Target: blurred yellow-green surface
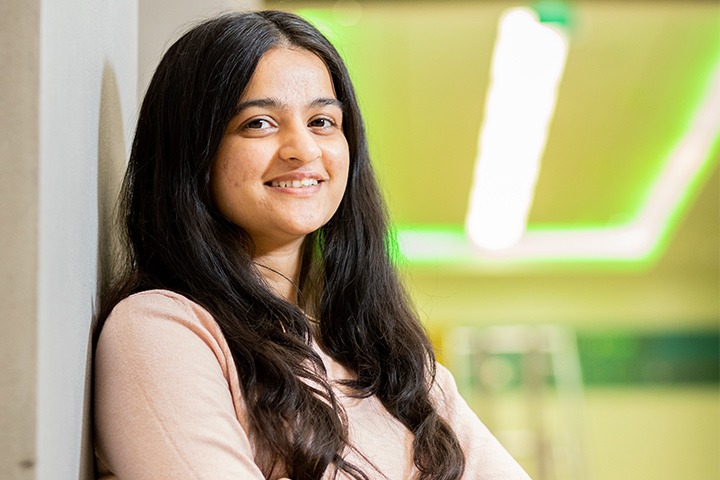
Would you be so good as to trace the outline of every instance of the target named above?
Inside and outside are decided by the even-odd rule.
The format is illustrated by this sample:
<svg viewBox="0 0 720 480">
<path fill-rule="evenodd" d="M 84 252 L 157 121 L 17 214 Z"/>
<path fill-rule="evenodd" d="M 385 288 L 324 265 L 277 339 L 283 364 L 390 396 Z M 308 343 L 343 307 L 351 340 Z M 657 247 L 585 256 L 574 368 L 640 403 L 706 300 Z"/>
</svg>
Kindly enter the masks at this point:
<svg viewBox="0 0 720 480">
<path fill-rule="evenodd" d="M 403 250 L 398 262 L 442 360 L 452 369 L 470 404 L 536 480 L 715 480 L 720 479 L 720 334 L 720 231 L 718 155 L 720 115 L 712 96 L 720 63 L 720 5 L 715 1 L 552 1 L 530 2 L 478 1 L 359 1 L 265 1 L 265 6 L 300 12 L 327 32 L 348 63 L 364 113 L 372 155 Z M 487 126 L 493 66 L 503 55 L 498 43 L 503 18 L 516 9 L 534 16 L 537 26 L 561 32 L 566 51 L 544 137 L 520 244 L 540 232 L 547 244 L 529 253 L 499 255 L 475 246 L 466 233 L 474 225 L 468 216 L 479 160 L 484 153 L 480 135 Z M 522 105 L 516 109 L 517 129 L 505 132 L 513 143 L 529 142 Z M 625 230 L 642 234 L 641 248 L 633 250 Z M 533 78 L 525 78 L 517 85 L 533 85 Z M 416 243 L 402 243 L 408 234 Z"/>
</svg>

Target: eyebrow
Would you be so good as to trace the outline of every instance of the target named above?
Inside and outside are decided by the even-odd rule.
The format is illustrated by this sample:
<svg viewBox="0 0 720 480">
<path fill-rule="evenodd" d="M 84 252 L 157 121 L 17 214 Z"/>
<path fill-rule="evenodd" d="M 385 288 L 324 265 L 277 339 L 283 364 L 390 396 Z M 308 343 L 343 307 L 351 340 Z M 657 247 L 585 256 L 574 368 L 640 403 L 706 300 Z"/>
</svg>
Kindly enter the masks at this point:
<svg viewBox="0 0 720 480">
<path fill-rule="evenodd" d="M 253 107 L 282 109 L 285 107 L 283 103 L 277 99 L 273 98 L 262 98 L 258 99 L 253 99 L 239 103 L 236 108 L 234 114 L 235 116 L 241 113 L 245 109 Z M 335 106 L 344 111 L 343 103 L 337 99 L 321 97 L 313 100 L 308 106 L 310 108 L 314 108 L 324 106 Z"/>
</svg>

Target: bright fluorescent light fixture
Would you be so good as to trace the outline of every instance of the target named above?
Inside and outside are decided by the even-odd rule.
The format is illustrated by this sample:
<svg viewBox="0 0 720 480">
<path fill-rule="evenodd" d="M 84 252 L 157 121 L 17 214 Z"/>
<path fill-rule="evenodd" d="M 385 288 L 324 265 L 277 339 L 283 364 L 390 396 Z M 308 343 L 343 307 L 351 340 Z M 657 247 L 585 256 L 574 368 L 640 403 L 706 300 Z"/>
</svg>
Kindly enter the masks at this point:
<svg viewBox="0 0 720 480">
<path fill-rule="evenodd" d="M 708 95 L 693 119 L 689 129 L 671 153 L 635 218 L 626 224 L 615 228 L 577 230 L 573 231 L 528 231 L 514 246 L 485 256 L 497 258 L 535 258 L 539 257 L 600 258 L 624 260 L 640 259 L 649 255 L 660 243 L 669 226 L 670 220 L 677 214 L 680 207 L 687 199 L 690 188 L 708 164 L 717 145 L 718 133 L 720 129 L 720 70 L 716 70 Z"/>
<path fill-rule="evenodd" d="M 483 264 L 493 260 L 520 261 L 606 261 L 630 262 L 646 261 L 659 252 L 677 218 L 704 177 L 717 160 L 720 125 L 720 64 L 712 76 L 709 88 L 691 120 L 685 133 L 671 152 L 634 218 L 625 224 L 611 228 L 557 229 L 541 229 L 524 231 L 520 240 L 510 247 L 500 250 L 479 250 L 471 245 L 460 228 L 401 228 L 398 232 L 398 240 L 401 248 L 409 260 L 418 263 L 433 263 L 442 262 L 466 265 Z"/>
<path fill-rule="evenodd" d="M 492 60 L 491 78 L 479 143 L 479 153 L 466 223 L 467 233 L 472 243 L 483 250 L 504 250 L 518 243 L 525 232 L 529 210 L 532 203 L 541 158 L 545 148 L 549 125 L 555 109 L 558 88 L 565 66 L 569 42 L 558 24 L 542 23 L 534 9 L 514 8 L 505 12 L 500 19 L 498 36 Z"/>
</svg>

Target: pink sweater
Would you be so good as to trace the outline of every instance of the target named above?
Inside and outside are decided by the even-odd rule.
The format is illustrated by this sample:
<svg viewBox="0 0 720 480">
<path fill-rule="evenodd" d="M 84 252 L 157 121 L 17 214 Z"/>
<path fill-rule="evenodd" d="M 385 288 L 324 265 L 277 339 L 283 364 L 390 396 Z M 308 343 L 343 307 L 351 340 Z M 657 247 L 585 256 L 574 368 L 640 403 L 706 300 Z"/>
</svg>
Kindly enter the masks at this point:
<svg viewBox="0 0 720 480">
<path fill-rule="evenodd" d="M 263 480 L 264 476 L 254 462 L 254 443 L 249 429 L 235 365 L 221 330 L 210 314 L 197 304 L 173 292 L 156 290 L 133 295 L 118 304 L 103 327 L 95 355 L 95 448 L 100 479 L 154 479 Z M 401 480 L 416 478 L 418 472 L 412 462 L 412 433 L 385 410 L 377 398 L 356 399 L 346 396 L 334 385 L 335 392 L 347 414 L 351 443 L 380 470 L 381 474 L 354 452 L 347 452 L 347 459 L 359 466 L 373 479 Z M 440 414 L 449 422 L 457 434 L 467 457 L 465 480 L 530 479 L 489 432 L 460 396 L 450 372 L 439 366 L 432 394 Z M 330 381 L 351 377 L 343 367 L 316 348 L 326 367 Z"/>
</svg>

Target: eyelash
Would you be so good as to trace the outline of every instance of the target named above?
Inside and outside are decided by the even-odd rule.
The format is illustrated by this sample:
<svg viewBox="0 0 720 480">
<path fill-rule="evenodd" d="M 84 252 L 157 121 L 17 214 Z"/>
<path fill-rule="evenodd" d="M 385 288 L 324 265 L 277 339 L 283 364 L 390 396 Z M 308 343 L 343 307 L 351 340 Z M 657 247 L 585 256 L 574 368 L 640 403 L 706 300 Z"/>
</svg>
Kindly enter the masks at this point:
<svg viewBox="0 0 720 480">
<path fill-rule="evenodd" d="M 334 127 L 338 125 L 332 119 L 325 117 L 320 117 L 311 120 L 308 125 L 312 127 L 324 128 Z M 259 130 L 271 125 L 271 122 L 265 119 L 257 118 L 249 121 L 244 125 L 243 129 L 255 130 Z M 327 125 L 314 125 L 318 121 L 327 122 Z M 254 127 L 251 125 L 261 123 L 267 124 L 266 126 L 262 126 L 262 125 Z"/>
<path fill-rule="evenodd" d="M 268 120 L 264 119 L 252 119 L 245 124 L 243 128 L 246 129 L 254 130 L 258 130 L 264 127 L 257 127 L 257 128 L 250 126 L 253 124 L 259 123 L 261 122 L 267 124 L 269 127 L 270 123 Z"/>
<path fill-rule="evenodd" d="M 329 118 L 325 117 L 314 118 L 310 123 L 310 125 L 312 125 L 316 122 L 321 121 L 327 122 L 329 124 L 319 128 L 333 127 L 337 125 L 335 122 Z"/>
</svg>

